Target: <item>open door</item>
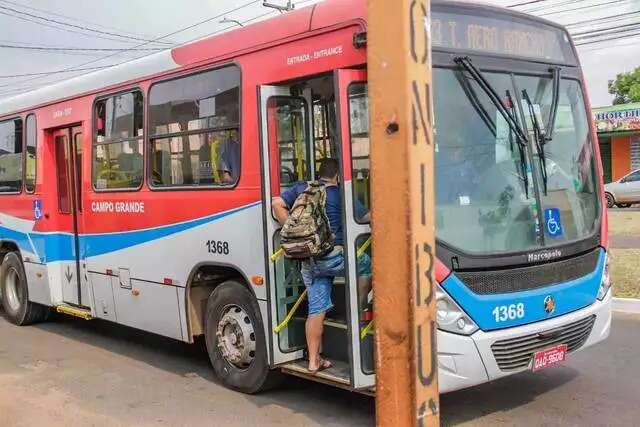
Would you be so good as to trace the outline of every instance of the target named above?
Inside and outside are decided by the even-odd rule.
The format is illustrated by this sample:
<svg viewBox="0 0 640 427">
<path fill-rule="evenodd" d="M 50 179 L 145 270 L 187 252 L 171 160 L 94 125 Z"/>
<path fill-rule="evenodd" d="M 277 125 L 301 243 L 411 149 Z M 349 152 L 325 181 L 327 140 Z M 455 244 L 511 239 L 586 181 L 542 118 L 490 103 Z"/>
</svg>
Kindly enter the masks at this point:
<svg viewBox="0 0 640 427">
<path fill-rule="evenodd" d="M 272 198 L 280 195 L 283 190 L 299 181 L 311 181 L 314 175 L 313 154 L 310 149 L 312 137 L 310 94 L 297 96 L 292 95 L 289 86 L 261 86 L 260 91 L 261 131 L 261 145 L 264 182 L 264 193 L 265 207 L 264 218 L 266 226 L 266 245 L 269 257 L 280 248 L 279 237 L 280 225 L 272 215 L 271 204 Z M 301 359 L 306 345 L 303 326 L 298 323 L 304 320 L 296 317 L 290 320 L 288 326 L 278 331 L 273 330 L 276 326 L 283 323 L 291 309 L 304 291 L 304 286 L 299 272 L 301 267 L 294 261 L 279 257 L 275 261 L 269 260 L 268 274 L 269 318 L 267 335 L 270 339 L 271 355 L 271 364 L 276 365 Z"/>
<path fill-rule="evenodd" d="M 334 75 L 342 156 L 344 220 L 344 235 L 348 282 L 349 320 L 351 381 L 353 387 L 359 389 L 372 387 L 375 382 L 373 351 L 373 316 L 371 294 L 371 238 L 371 231 L 368 213 L 370 209 L 370 157 L 369 122 L 367 80 L 366 70 L 336 70 Z"/>
<path fill-rule="evenodd" d="M 78 235 L 79 231 L 79 217 L 82 213 L 82 196 L 81 192 L 82 184 L 82 129 L 77 127 L 54 130 L 52 135 L 54 144 L 56 167 L 58 213 L 63 229 L 72 230 L 72 235 L 70 241 L 65 240 L 60 242 L 61 247 L 61 253 L 67 253 L 70 245 L 71 253 L 70 259 L 65 256 L 60 263 L 62 283 L 63 302 L 80 307 L 89 307 L 89 299 L 86 282 L 80 264 L 80 248 Z"/>
</svg>

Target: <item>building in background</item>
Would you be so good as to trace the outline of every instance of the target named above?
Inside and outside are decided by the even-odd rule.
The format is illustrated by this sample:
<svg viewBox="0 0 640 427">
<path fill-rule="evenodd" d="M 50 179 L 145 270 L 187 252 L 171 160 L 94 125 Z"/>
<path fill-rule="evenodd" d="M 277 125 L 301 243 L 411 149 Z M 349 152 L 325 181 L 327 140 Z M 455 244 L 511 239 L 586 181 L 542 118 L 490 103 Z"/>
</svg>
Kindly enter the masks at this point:
<svg viewBox="0 0 640 427">
<path fill-rule="evenodd" d="M 633 103 L 600 108 L 595 108 L 593 112 L 598 134 L 600 148 L 604 171 L 605 182 L 610 182 L 619 179 L 633 170 L 640 169 L 640 103 Z"/>
</svg>

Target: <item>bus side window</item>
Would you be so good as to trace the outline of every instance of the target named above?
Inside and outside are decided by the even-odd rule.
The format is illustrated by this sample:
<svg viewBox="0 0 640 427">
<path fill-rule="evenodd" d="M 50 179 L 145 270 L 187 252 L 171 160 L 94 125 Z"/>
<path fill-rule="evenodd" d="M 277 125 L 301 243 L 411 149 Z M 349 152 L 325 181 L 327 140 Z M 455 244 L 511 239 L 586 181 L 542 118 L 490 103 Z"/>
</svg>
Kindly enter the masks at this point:
<svg viewBox="0 0 640 427">
<path fill-rule="evenodd" d="M 26 147 L 25 152 L 25 189 L 28 193 L 32 193 L 35 191 L 36 171 L 36 158 L 37 136 L 36 118 L 34 114 L 29 114 L 26 119 L 26 126 L 25 143 Z"/>
<path fill-rule="evenodd" d="M 23 148 L 22 136 L 23 126 L 21 118 L 0 123 L 0 192 L 11 193 L 21 191 L 22 181 L 22 146 Z"/>
<path fill-rule="evenodd" d="M 308 106 L 304 98 L 284 96 L 275 96 L 268 99 L 268 108 L 275 112 L 275 123 L 270 124 L 276 128 L 270 131 L 271 135 L 275 129 L 275 141 L 277 141 L 277 149 L 280 183 L 280 192 L 299 181 L 311 181 L 310 157 L 307 116 Z"/>
<path fill-rule="evenodd" d="M 93 185 L 96 190 L 127 189 L 137 189 L 142 185 L 143 169 L 143 105 L 142 94 L 138 91 L 117 95 L 97 101 L 95 105 L 95 114 L 93 152 Z"/>
<path fill-rule="evenodd" d="M 350 131 L 353 185 L 354 207 L 360 207 L 360 209 L 354 209 L 356 216 L 356 222 L 362 222 L 360 218 L 362 211 L 366 212 L 370 210 L 370 148 L 369 125 L 368 96 L 368 90 L 367 83 L 363 82 L 351 84 L 348 89 L 349 103 Z"/>
<path fill-rule="evenodd" d="M 149 93 L 149 129 L 151 150 L 150 167 L 153 187 L 231 187 L 237 184 L 240 179 L 241 156 L 240 135 L 240 69 L 236 66 L 227 66 L 222 68 L 202 72 L 153 84 Z"/>
</svg>

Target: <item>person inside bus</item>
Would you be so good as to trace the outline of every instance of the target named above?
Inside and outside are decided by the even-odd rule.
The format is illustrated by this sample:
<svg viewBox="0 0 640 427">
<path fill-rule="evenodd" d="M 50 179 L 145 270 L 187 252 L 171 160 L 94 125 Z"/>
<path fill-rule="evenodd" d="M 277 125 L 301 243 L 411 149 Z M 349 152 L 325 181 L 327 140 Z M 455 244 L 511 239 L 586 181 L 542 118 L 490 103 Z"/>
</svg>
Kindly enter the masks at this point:
<svg viewBox="0 0 640 427">
<path fill-rule="evenodd" d="M 309 359 L 308 370 L 312 373 L 332 367 L 331 362 L 320 355 L 320 349 L 326 312 L 333 308 L 331 297 L 331 290 L 334 278 L 345 275 L 342 200 L 338 177 L 339 173 L 339 165 L 337 159 L 325 158 L 320 163 L 318 174 L 318 179 L 325 184 L 327 196 L 326 205 L 326 211 L 332 232 L 335 236 L 333 250 L 327 255 L 302 262 L 301 273 L 307 291 L 308 307 L 308 314 L 305 329 Z M 284 225 L 289 215 L 289 211 L 300 194 L 306 190 L 308 182 L 298 182 L 273 200 L 272 205 L 273 213 L 280 224 Z M 367 295 L 371 286 L 371 262 L 368 254 L 363 254 L 357 261 L 358 285 L 360 295 Z M 361 204 L 356 203 L 355 208 L 357 217 L 364 221 L 369 221 L 370 214 Z"/>
<path fill-rule="evenodd" d="M 201 145 L 198 156 L 199 158 L 199 184 L 226 184 L 231 185 L 236 183 L 239 177 L 240 161 L 240 148 L 239 141 L 232 136 L 237 136 L 237 132 L 230 131 L 224 137 L 222 134 L 212 135 L 207 135 L 205 143 Z"/>
</svg>

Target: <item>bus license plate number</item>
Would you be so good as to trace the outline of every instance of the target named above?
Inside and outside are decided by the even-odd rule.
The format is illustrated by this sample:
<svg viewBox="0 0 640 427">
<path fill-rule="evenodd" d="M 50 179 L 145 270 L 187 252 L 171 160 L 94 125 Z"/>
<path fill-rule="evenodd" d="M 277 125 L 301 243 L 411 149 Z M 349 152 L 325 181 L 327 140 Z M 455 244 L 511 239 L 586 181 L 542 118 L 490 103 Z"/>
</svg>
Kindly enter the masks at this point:
<svg viewBox="0 0 640 427">
<path fill-rule="evenodd" d="M 563 344 L 540 351 L 535 353 L 533 367 L 532 369 L 534 372 L 557 365 L 565 361 L 566 357 L 567 349 L 567 344 Z"/>
</svg>

